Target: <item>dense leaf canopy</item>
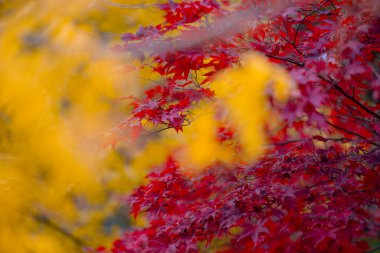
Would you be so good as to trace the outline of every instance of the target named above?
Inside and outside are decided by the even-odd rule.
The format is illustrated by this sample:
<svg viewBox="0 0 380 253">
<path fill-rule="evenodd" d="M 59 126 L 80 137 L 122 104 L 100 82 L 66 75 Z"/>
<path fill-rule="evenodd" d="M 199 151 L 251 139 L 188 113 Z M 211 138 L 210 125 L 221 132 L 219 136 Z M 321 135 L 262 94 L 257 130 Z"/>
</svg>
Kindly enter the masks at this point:
<svg viewBox="0 0 380 253">
<path fill-rule="evenodd" d="M 380 127 L 380 33 L 379 4 L 375 1 L 326 0 L 284 2 L 247 0 L 243 2 L 204 0 L 194 1 L 169 2 L 156 7 L 165 11 L 165 22 L 155 26 L 142 27 L 135 33 L 128 33 L 122 36 L 124 43 L 114 48 L 117 52 L 129 52 L 143 63 L 140 68 L 148 68 L 159 74 L 142 96 L 130 97 L 133 109 L 120 128 L 150 131 L 159 139 L 156 150 L 165 149 L 166 162 L 157 165 L 149 176 L 147 184 L 138 188 L 127 199 L 133 215 L 143 214 L 150 222 L 146 227 L 133 229 L 114 242 L 111 251 L 115 253 L 146 252 L 374 252 L 379 238 Z M 173 137 L 175 144 L 169 145 L 164 141 Z M 100 247 L 98 252 L 105 252 L 106 248 Z"/>
</svg>

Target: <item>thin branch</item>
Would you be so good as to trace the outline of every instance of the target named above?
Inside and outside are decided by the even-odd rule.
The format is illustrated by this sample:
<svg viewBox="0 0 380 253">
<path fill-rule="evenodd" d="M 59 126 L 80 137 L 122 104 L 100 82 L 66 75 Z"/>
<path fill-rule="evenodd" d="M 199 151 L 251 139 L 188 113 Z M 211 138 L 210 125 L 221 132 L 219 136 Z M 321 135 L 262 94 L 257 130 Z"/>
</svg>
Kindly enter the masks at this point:
<svg viewBox="0 0 380 253">
<path fill-rule="evenodd" d="M 328 83 L 333 85 L 333 87 L 337 90 L 344 96 L 355 103 L 356 104 L 365 111 L 375 117 L 380 120 L 380 115 L 379 115 L 364 105 L 354 97 L 348 94 L 338 85 L 336 81 L 326 79 L 326 78 L 319 74 L 318 73 L 318 77 L 324 81 Z"/>
<path fill-rule="evenodd" d="M 364 252 L 367 253 L 372 253 L 377 251 L 380 250 L 380 244 Z"/>
<path fill-rule="evenodd" d="M 364 140 L 369 142 L 371 144 L 376 146 L 380 146 L 380 144 L 377 143 L 369 140 L 363 136 L 357 133 L 351 131 L 340 126 L 334 124 L 326 120 L 325 120 L 327 124 L 339 130 L 347 133 L 358 137 Z"/>
<path fill-rule="evenodd" d="M 294 36 L 293 43 L 292 43 L 296 49 L 296 42 L 299 31 L 301 27 L 301 26 L 305 20 L 315 12 L 327 2 L 329 0 L 326 0 L 324 1 L 318 6 L 314 9 L 304 16 L 304 17 L 301 21 L 296 29 L 295 35 Z"/>
<path fill-rule="evenodd" d="M 265 55 L 269 58 L 272 58 L 288 62 L 296 65 L 300 67 L 304 67 L 304 63 L 296 61 L 290 58 L 283 58 L 281 57 L 268 54 Z"/>
<path fill-rule="evenodd" d="M 48 227 L 49 227 L 58 232 L 64 236 L 69 239 L 77 245 L 81 247 L 88 247 L 87 243 L 80 238 L 77 237 L 65 229 L 61 227 L 45 216 L 40 214 L 35 214 L 37 215 L 33 215 L 34 220 Z"/>
<path fill-rule="evenodd" d="M 327 120 L 325 120 L 327 124 L 337 129 L 347 133 L 358 137 L 362 139 L 367 140 L 365 137 L 357 133 L 351 131 L 340 126 L 336 125 L 332 123 Z"/>
<path fill-rule="evenodd" d="M 364 117 L 358 116 L 353 113 L 354 110 L 347 110 L 350 115 L 354 118 L 359 121 L 361 121 L 362 125 L 369 131 L 375 135 L 380 137 L 380 134 L 369 124 L 371 121 L 371 119 Z"/>
<path fill-rule="evenodd" d="M 306 188 L 310 189 L 316 186 L 323 184 L 334 182 L 334 181 L 333 179 L 329 179 L 327 180 L 318 182 L 306 187 Z"/>
<path fill-rule="evenodd" d="M 335 5 L 332 0 L 329 0 L 329 1 L 333 7 L 335 11 L 337 9 Z"/>
<path fill-rule="evenodd" d="M 101 0 L 106 4 L 115 7 L 127 9 L 138 9 L 152 7 L 158 6 L 158 4 L 147 4 L 145 3 L 137 4 L 131 5 L 133 4 L 123 4 L 114 2 L 110 0 Z"/>
<path fill-rule="evenodd" d="M 303 142 L 309 140 L 309 139 L 293 139 L 295 140 L 291 140 L 280 142 L 276 142 L 271 145 L 276 145 L 280 146 L 289 144 L 299 142 Z M 327 141 L 348 142 L 353 142 L 354 140 L 346 138 L 323 138 Z M 314 140 L 313 138 L 309 138 L 312 140 Z"/>
<path fill-rule="evenodd" d="M 152 132 L 145 129 L 145 131 L 149 133 L 149 135 L 153 135 L 169 129 L 173 129 L 175 127 L 171 126 L 167 126 L 167 127 L 162 128 L 158 130 Z M 184 127 L 190 125 L 191 122 L 193 122 L 186 119 L 183 120 L 188 123 L 184 124 L 182 124 L 181 127 Z"/>
<path fill-rule="evenodd" d="M 361 108 L 378 119 L 380 120 L 380 115 L 377 114 L 362 104 L 362 103 L 352 96 L 347 94 L 342 88 L 335 83 L 334 85 L 334 89 L 335 88 L 347 98 L 354 102 L 355 103 Z"/>
</svg>

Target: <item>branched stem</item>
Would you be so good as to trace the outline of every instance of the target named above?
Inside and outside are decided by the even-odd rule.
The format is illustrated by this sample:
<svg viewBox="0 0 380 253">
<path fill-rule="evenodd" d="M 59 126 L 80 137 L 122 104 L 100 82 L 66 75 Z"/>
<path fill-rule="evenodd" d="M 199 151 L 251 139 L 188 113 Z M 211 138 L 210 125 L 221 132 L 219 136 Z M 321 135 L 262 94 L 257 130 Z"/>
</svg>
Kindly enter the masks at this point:
<svg viewBox="0 0 380 253">
<path fill-rule="evenodd" d="M 338 84 L 334 83 L 334 88 L 338 90 L 341 94 L 355 103 L 361 108 L 378 119 L 380 120 L 380 115 L 377 114 L 371 110 L 367 107 L 365 106 L 359 101 L 352 96 L 346 93 Z"/>
<path fill-rule="evenodd" d="M 351 131 L 340 126 L 336 125 L 332 123 L 327 120 L 325 120 L 327 124 L 339 130 L 347 133 L 358 137 L 362 139 L 367 141 L 373 145 L 378 146 L 380 146 L 380 144 L 376 143 L 377 142 L 369 141 L 368 139 L 361 135 L 357 133 Z"/>
<path fill-rule="evenodd" d="M 296 43 L 297 37 L 300 29 L 302 25 L 308 17 L 312 15 L 314 13 L 328 1 L 329 0 L 326 0 L 324 1 L 317 7 L 313 10 L 311 11 L 307 14 L 306 14 L 297 27 L 296 31 L 294 36 L 293 43 L 292 43 L 295 48 L 297 48 Z"/>
<path fill-rule="evenodd" d="M 321 75 L 319 74 L 318 73 L 318 77 L 324 81 L 328 83 L 333 85 L 334 88 L 338 91 L 344 96 L 356 104 L 365 111 L 375 117 L 379 120 L 380 120 L 380 115 L 379 115 L 367 107 L 359 101 L 354 97 L 345 92 L 335 81 L 327 79 Z"/>
</svg>

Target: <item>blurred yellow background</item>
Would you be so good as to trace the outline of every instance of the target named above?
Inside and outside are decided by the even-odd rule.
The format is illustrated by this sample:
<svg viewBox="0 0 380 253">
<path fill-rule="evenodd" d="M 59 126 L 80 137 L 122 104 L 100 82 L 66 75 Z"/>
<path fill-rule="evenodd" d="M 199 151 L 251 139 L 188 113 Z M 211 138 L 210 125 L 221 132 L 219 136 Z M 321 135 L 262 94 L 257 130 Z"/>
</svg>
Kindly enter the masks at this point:
<svg viewBox="0 0 380 253">
<path fill-rule="evenodd" d="M 0 2 L 0 213 L 0 253 L 41 253 L 80 252 L 85 247 L 108 244 L 117 231 L 117 227 L 129 226 L 128 211 L 124 210 L 119 197 L 141 182 L 144 172 L 128 166 L 128 142 L 116 149 L 102 146 L 102 142 L 106 139 L 110 129 L 118 125 L 125 111 L 125 104 L 115 103 L 115 99 L 129 93 L 135 79 L 132 74 L 120 72 L 127 61 L 111 54 L 109 47 L 119 40 L 119 35 L 125 32 L 138 30 L 139 25 L 152 24 L 160 21 L 161 13 L 149 5 L 157 1 L 145 1 L 146 6 L 137 9 L 133 7 L 142 1 L 108 1 L 80 0 L 72 1 L 50 0 L 10 0 Z"/>
</svg>

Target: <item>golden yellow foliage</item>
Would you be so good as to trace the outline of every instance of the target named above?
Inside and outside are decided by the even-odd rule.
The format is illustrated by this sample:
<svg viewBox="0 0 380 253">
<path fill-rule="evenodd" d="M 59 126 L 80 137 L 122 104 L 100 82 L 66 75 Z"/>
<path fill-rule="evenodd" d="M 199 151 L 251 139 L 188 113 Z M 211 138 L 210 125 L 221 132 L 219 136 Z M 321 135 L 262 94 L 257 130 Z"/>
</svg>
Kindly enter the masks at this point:
<svg viewBox="0 0 380 253">
<path fill-rule="evenodd" d="M 229 162 L 233 160 L 245 162 L 253 161 L 263 154 L 267 142 L 264 127 L 274 116 L 268 103 L 268 91 L 272 91 L 274 98 L 280 101 L 284 101 L 288 98 L 291 88 L 292 82 L 285 70 L 268 62 L 263 56 L 257 55 L 242 55 L 241 67 L 228 69 L 217 76 L 211 86 L 216 93 L 216 99 L 212 101 L 205 101 L 192 111 L 193 120 L 189 126 L 184 127 L 183 134 L 169 136 L 169 133 L 166 138 L 172 138 L 176 140 L 178 150 L 177 154 L 184 167 L 190 171 L 194 168 L 204 168 L 215 162 Z M 218 141 L 218 123 L 222 122 L 235 130 L 238 148 L 231 143 Z"/>
<path fill-rule="evenodd" d="M 236 69 L 226 71 L 218 76 L 218 81 L 215 85 L 216 94 L 221 98 L 227 112 L 227 121 L 233 125 L 238 135 L 238 139 L 242 146 L 242 156 L 249 160 L 254 160 L 263 153 L 266 141 L 264 126 L 269 120 L 270 112 L 266 90 L 273 89 L 274 98 L 283 102 L 289 96 L 291 84 L 291 80 L 286 71 L 268 62 L 263 56 L 257 55 L 246 55 L 242 60 L 243 67 Z"/>
<path fill-rule="evenodd" d="M 134 173 L 131 168 L 125 166 L 124 152 L 100 148 L 103 134 L 120 121 L 120 109 L 114 99 L 130 90 L 126 83 L 132 73 L 125 76 L 118 74 L 117 66 L 122 66 L 126 63 L 111 54 L 104 41 L 104 31 L 121 32 L 128 29 L 137 29 L 136 25 L 148 15 L 142 8 L 137 14 L 134 9 L 123 9 L 108 5 L 102 1 L 82 0 L 67 2 L 55 0 L 23 1 L 6 1 L 0 8 L 0 53 L 2 57 L 0 69 L 0 202 L 3 206 L 0 210 L 0 253 L 36 252 L 40 253 L 79 252 L 86 245 L 104 244 L 114 231 L 112 225 L 123 225 L 116 216 L 115 206 L 120 203 L 116 196 L 132 188 L 142 180 L 143 172 Z"/>
<path fill-rule="evenodd" d="M 214 162 L 220 161 L 229 162 L 233 157 L 233 151 L 232 149 L 222 145 L 217 141 L 217 137 L 218 123 L 215 110 L 211 104 L 207 103 L 201 105 L 199 109 L 192 112 L 196 117 L 194 121 L 187 127 L 184 130 L 185 142 L 184 140 L 185 151 L 184 164 L 188 165 L 185 167 L 192 168 L 188 166 L 195 165 L 192 167 L 203 167 L 209 165 Z"/>
</svg>

